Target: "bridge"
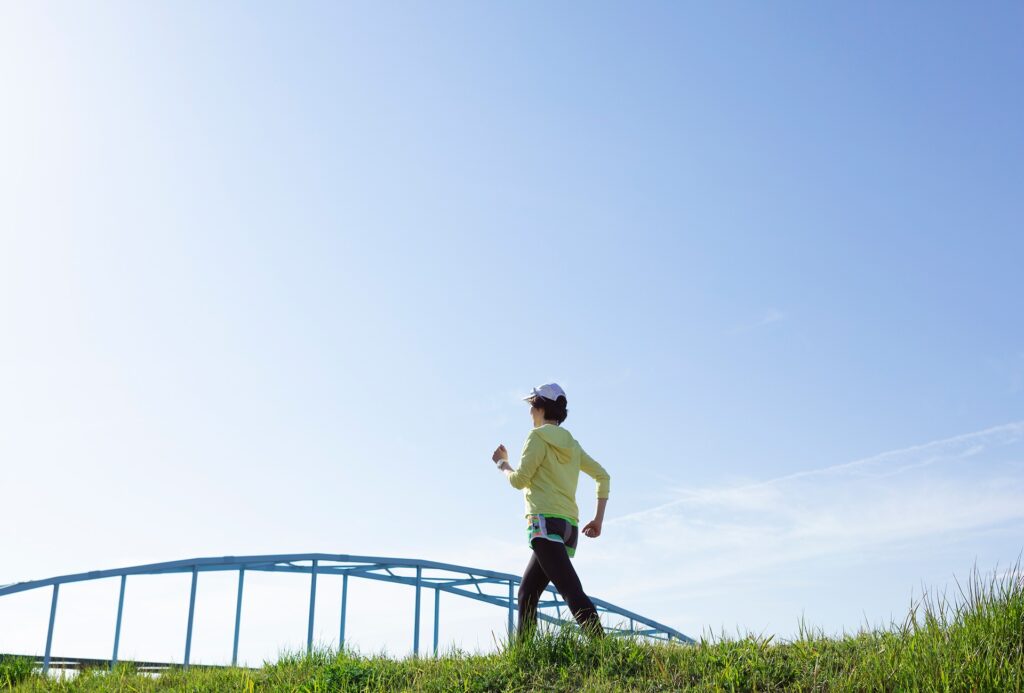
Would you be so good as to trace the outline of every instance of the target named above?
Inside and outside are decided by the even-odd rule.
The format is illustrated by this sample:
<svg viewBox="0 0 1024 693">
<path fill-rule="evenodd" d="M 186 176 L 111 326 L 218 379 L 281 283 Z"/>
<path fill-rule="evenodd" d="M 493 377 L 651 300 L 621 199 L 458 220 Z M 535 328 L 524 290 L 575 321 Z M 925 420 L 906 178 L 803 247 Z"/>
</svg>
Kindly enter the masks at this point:
<svg viewBox="0 0 1024 693">
<path fill-rule="evenodd" d="M 245 577 L 248 572 L 292 573 L 309 576 L 309 605 L 306 650 L 312 651 L 318 576 L 339 576 L 343 579 L 339 625 L 339 647 L 344 647 L 349 578 L 355 578 L 401 584 L 415 589 L 412 639 L 414 656 L 419 656 L 422 590 L 434 590 L 433 655 L 437 656 L 439 641 L 440 597 L 442 592 L 486 603 L 507 610 L 507 631 L 512 635 L 517 611 L 517 586 L 521 579 L 518 575 L 425 560 L 318 553 L 300 554 L 206 557 L 73 574 L 0 586 L 0 596 L 51 587 L 52 593 L 42 671 L 47 674 L 51 665 L 51 649 L 61 584 L 120 578 L 120 587 L 112 648 L 111 667 L 117 663 L 127 578 L 139 579 L 143 576 L 191 573 L 191 586 L 182 665 L 187 668 L 190 660 L 197 586 L 200 573 L 237 571 L 237 585 L 231 666 L 237 665 Z M 665 641 L 694 642 L 691 638 L 670 627 L 597 598 L 590 597 L 599 613 L 618 620 L 605 628 L 613 636 L 631 635 Z M 575 622 L 553 586 L 549 586 L 538 604 L 537 619 L 558 626 Z"/>
</svg>

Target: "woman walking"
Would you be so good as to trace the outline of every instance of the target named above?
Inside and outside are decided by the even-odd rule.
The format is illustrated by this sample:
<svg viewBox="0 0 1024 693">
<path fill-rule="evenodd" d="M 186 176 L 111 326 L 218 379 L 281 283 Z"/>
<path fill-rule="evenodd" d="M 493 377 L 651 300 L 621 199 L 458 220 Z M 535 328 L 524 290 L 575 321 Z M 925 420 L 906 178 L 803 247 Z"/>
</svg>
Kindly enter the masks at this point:
<svg viewBox="0 0 1024 693">
<path fill-rule="evenodd" d="M 595 607 L 584 591 L 570 560 L 575 553 L 580 531 L 578 526 L 579 512 L 575 499 L 578 478 L 581 470 L 597 481 L 597 509 L 594 519 L 583 527 L 582 533 L 591 538 L 600 536 L 609 490 L 609 475 L 561 425 L 567 417 L 567 399 L 563 389 L 556 382 L 536 388 L 523 400 L 530 402 L 533 426 L 523 446 L 518 471 L 510 467 L 506 447 L 500 444 L 491 457 L 515 489 L 523 489 L 525 499 L 528 542 L 533 552 L 523 575 L 518 594 L 518 631 L 521 637 L 535 629 L 537 604 L 549 582 L 553 582 L 579 624 L 590 635 L 603 636 L 603 629 Z"/>
</svg>

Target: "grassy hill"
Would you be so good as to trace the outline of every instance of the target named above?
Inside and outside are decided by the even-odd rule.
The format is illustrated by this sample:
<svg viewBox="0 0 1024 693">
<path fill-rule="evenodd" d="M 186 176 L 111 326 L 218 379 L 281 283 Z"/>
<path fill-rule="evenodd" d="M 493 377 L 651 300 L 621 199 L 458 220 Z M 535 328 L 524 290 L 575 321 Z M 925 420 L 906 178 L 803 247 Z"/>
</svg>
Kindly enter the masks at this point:
<svg viewBox="0 0 1024 693">
<path fill-rule="evenodd" d="M 120 665 L 114 672 L 96 671 L 63 680 L 42 678 L 27 661 L 0 661 L 0 688 L 22 691 L 140 691 L 163 690 L 218 691 L 582 691 L 877 691 L 1024 691 L 1024 578 L 1019 565 L 1003 575 L 981 580 L 976 572 L 953 600 L 927 595 L 913 605 L 903 623 L 835 639 L 803 628 L 799 638 L 785 643 L 759 637 L 704 639 L 697 645 L 659 644 L 619 638 L 589 643 L 576 629 L 540 633 L 531 641 L 507 646 L 494 655 L 475 655 L 454 651 L 442 657 L 398 660 L 322 651 L 309 656 L 286 656 L 257 670 L 229 669 L 171 670 L 155 679 Z"/>
</svg>

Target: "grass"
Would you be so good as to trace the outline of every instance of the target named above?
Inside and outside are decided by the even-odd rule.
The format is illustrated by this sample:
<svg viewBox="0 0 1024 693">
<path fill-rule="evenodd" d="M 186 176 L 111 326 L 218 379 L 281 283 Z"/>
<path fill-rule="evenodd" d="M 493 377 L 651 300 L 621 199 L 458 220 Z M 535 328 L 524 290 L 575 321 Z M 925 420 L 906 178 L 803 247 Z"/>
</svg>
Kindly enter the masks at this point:
<svg viewBox="0 0 1024 693">
<path fill-rule="evenodd" d="M 365 657 L 349 652 L 316 651 L 311 655 L 287 655 L 258 669 L 174 669 L 154 678 L 120 664 L 113 672 L 87 671 L 70 679 L 45 679 L 24 660 L 0 660 L 0 687 L 23 691 L 390 691 L 621 691 L 1024 691 L 1024 574 L 1019 560 L 1007 573 L 983 578 L 974 570 L 966 587 L 958 582 L 954 600 L 926 593 L 912 604 L 906 619 L 885 629 L 863 629 L 855 634 L 833 639 L 802 625 L 797 639 L 776 643 L 772 637 L 704 638 L 696 645 L 662 644 L 630 638 L 609 638 L 592 643 L 575 628 L 540 632 L 530 641 L 506 643 L 497 654 L 470 654 L 454 650 L 441 657 L 397 660 L 383 656 Z"/>
</svg>

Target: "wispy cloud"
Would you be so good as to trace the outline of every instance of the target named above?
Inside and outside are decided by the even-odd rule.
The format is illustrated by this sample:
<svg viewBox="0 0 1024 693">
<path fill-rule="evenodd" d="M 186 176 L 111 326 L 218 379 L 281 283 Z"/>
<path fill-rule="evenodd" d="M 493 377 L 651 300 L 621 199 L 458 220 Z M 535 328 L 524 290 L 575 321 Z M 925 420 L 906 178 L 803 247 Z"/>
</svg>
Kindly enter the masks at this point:
<svg viewBox="0 0 1024 693">
<path fill-rule="evenodd" d="M 711 588 L 721 578 L 744 579 L 768 567 L 818 557 L 881 550 L 896 543 L 980 530 L 1004 523 L 1024 521 L 1024 421 L 1020 421 L 884 453 L 838 465 L 804 471 L 761 481 L 717 487 L 677 489 L 677 499 L 645 510 L 609 519 L 607 554 L 619 560 L 635 560 L 649 567 L 643 576 L 631 582 L 630 591 L 643 592 L 673 588 Z M 650 555 L 660 556 L 656 573 L 650 569 Z"/>
<path fill-rule="evenodd" d="M 787 317 L 783 311 L 773 308 L 766 311 L 759 321 L 755 324 L 758 326 L 762 326 L 783 320 Z"/>
<path fill-rule="evenodd" d="M 734 506 L 756 509 L 764 504 L 759 500 L 778 493 L 767 489 L 810 477 L 823 477 L 839 475 L 855 475 L 876 479 L 943 461 L 949 461 L 977 455 L 993 446 L 1005 446 L 1024 440 L 1024 420 L 917 445 L 885 452 L 861 459 L 826 467 L 802 471 L 770 479 L 745 484 L 713 488 L 677 489 L 678 499 L 649 509 L 617 517 L 608 522 L 617 523 L 644 519 L 677 506 L 722 504 L 732 501 Z"/>
<path fill-rule="evenodd" d="M 733 328 L 732 332 L 737 333 L 751 331 L 775 323 L 785 320 L 787 318 L 787 314 L 776 308 L 769 308 L 761 315 L 756 319 L 750 321 Z"/>
</svg>

